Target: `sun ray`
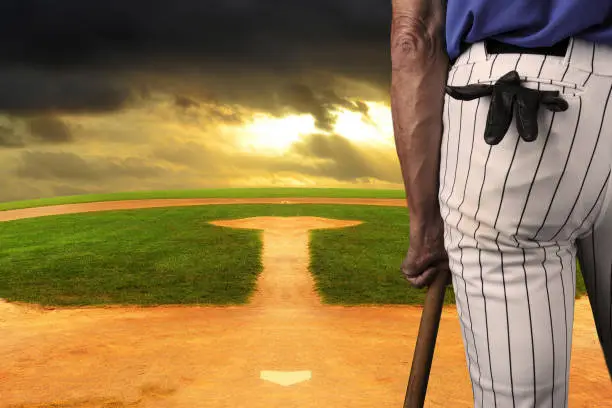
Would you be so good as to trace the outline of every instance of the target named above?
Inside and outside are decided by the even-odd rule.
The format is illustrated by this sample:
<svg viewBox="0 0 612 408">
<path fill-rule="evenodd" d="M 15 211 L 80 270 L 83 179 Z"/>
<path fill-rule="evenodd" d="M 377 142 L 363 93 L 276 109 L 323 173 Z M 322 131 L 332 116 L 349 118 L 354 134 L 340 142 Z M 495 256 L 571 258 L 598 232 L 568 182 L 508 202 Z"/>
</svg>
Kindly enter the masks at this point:
<svg viewBox="0 0 612 408">
<path fill-rule="evenodd" d="M 387 108 L 379 104 L 371 103 L 367 103 L 368 109 L 368 114 L 343 109 L 336 111 L 336 121 L 332 131 L 354 142 L 364 144 L 392 145 L 393 141 L 392 136 L 392 125 L 390 119 L 390 112 Z"/>
<path fill-rule="evenodd" d="M 255 114 L 250 123 L 243 127 L 240 131 L 242 135 L 242 147 L 251 150 L 278 152 L 286 151 L 293 143 L 297 141 L 303 136 L 317 132 L 314 118 L 309 115 L 291 115 L 279 118 L 264 114 Z"/>
<path fill-rule="evenodd" d="M 247 151 L 256 151 L 260 153 L 281 154 L 285 153 L 293 143 L 310 134 L 317 133 L 335 133 L 357 144 L 393 147 L 393 139 L 392 122 L 389 108 L 381 103 L 371 102 L 364 102 L 368 109 L 367 114 L 346 109 L 337 109 L 331 113 L 336 118 L 331 131 L 325 131 L 317 128 L 315 118 L 309 114 L 291 115 L 280 118 L 275 117 L 268 114 L 256 113 L 247 124 L 234 129 L 239 135 L 240 147 Z"/>
</svg>

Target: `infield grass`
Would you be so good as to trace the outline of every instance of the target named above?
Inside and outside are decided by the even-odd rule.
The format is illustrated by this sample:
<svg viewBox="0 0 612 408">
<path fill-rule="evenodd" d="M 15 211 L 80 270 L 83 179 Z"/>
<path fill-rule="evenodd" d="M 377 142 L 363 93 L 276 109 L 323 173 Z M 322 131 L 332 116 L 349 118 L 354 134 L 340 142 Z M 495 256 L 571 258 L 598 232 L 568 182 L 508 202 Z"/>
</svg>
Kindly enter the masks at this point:
<svg viewBox="0 0 612 408">
<path fill-rule="evenodd" d="M 324 303 L 351 305 L 374 304 L 422 304 L 426 291 L 412 288 L 401 275 L 399 268 L 408 247 L 408 216 L 405 208 L 367 206 L 363 205 L 263 205 L 249 204 L 131 210 L 43 217 L 0 223 L 0 297 L 8 300 L 60 306 L 73 306 L 115 304 L 125 305 L 204 304 L 230 305 L 246 303 L 255 288 L 257 276 L 261 271 L 261 244 L 259 231 L 224 228 L 207 224 L 211 220 L 244 218 L 258 216 L 316 216 L 348 220 L 362 220 L 363 224 L 343 229 L 311 231 L 311 267 L 317 289 Z M 584 283 L 579 275 L 577 295 L 584 293 Z M 446 296 L 446 303 L 455 303 L 450 287 Z"/>
</svg>

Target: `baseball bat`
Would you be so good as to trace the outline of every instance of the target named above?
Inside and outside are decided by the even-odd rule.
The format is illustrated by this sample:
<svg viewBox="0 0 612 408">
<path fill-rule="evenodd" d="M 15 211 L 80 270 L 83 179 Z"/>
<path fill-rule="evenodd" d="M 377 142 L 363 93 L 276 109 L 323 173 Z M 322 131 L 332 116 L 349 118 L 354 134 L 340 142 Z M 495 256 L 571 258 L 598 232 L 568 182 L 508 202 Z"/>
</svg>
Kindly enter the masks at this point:
<svg viewBox="0 0 612 408">
<path fill-rule="evenodd" d="M 423 408 L 425 399 L 439 325 L 441 316 L 446 288 L 450 278 L 450 271 L 444 270 L 438 274 L 433 282 L 429 287 L 426 296 L 423 309 L 417 338 L 403 408 Z"/>
</svg>

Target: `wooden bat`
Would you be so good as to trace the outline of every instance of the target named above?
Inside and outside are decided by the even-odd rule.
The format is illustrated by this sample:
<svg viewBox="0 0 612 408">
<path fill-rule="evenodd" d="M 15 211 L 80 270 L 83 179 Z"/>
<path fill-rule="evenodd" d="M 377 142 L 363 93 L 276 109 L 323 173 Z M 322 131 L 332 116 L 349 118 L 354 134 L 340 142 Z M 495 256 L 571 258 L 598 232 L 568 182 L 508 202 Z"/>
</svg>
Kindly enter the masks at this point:
<svg viewBox="0 0 612 408">
<path fill-rule="evenodd" d="M 425 300 L 412 362 L 409 380 L 404 402 L 403 408 L 423 408 L 427 389 L 428 381 L 432 363 L 437 335 L 438 331 L 446 288 L 450 278 L 450 271 L 444 270 L 437 275 L 433 283 L 429 286 Z"/>
</svg>

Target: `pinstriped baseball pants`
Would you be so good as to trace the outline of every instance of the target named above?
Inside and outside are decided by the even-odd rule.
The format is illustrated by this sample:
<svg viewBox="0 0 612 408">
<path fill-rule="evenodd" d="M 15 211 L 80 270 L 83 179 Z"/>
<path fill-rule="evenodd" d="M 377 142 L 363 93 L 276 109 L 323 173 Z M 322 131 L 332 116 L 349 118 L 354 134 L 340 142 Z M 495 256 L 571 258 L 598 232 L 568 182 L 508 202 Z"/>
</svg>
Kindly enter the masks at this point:
<svg viewBox="0 0 612 408">
<path fill-rule="evenodd" d="M 522 84 L 532 89 L 559 90 L 569 105 L 568 111 L 553 113 L 542 107 L 538 115 L 539 135 L 536 141 L 528 143 L 519 138 L 514 121 L 501 144 L 490 146 L 484 142 L 484 130 L 490 99 L 485 97 L 470 101 L 454 100 L 447 95 L 444 110 L 444 131 L 441 148 L 439 201 L 445 225 L 445 245 L 448 252 L 463 340 L 473 391 L 475 407 L 517 408 L 538 407 L 567 407 L 569 373 L 576 279 L 576 255 L 580 261 L 599 337 L 612 378 L 612 190 L 609 184 L 612 162 L 612 49 L 579 40 L 572 40 L 565 57 L 524 54 L 488 54 L 483 43 L 477 43 L 461 55 L 449 72 L 448 84 L 458 86 L 479 83 L 491 83 L 514 69 L 527 81 Z"/>
</svg>

